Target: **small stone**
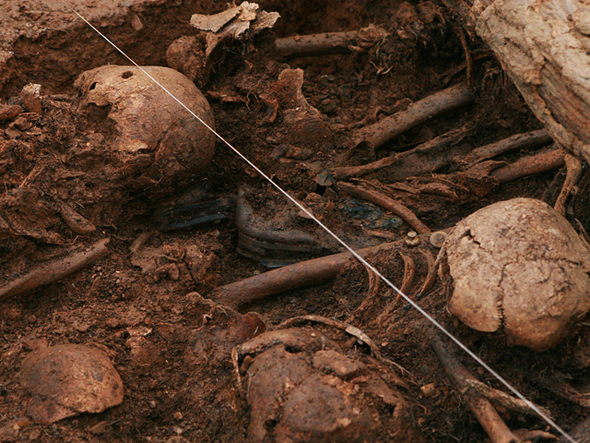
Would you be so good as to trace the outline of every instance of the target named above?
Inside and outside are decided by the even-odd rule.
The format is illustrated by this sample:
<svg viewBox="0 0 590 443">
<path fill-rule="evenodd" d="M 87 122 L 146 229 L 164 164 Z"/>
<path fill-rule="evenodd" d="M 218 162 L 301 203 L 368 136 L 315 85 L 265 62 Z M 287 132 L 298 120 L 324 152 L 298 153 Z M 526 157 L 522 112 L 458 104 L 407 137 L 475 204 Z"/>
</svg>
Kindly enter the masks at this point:
<svg viewBox="0 0 590 443">
<path fill-rule="evenodd" d="M 19 117 L 15 119 L 15 121 L 10 125 L 17 128 L 22 131 L 26 131 L 32 127 L 32 123 L 23 117 Z"/>
<path fill-rule="evenodd" d="M 113 328 L 117 328 L 120 324 L 120 320 L 117 318 L 112 317 L 108 319 L 105 322 L 108 327 Z"/>
<path fill-rule="evenodd" d="M 143 29 L 145 27 L 144 26 L 141 20 L 137 14 L 133 13 L 131 17 L 131 25 L 135 31 L 139 31 Z"/>
<path fill-rule="evenodd" d="M 40 114 L 42 113 L 42 107 L 40 98 L 41 94 L 41 85 L 31 83 L 24 86 L 22 90 L 21 95 L 25 109 L 29 112 L 32 112 Z"/>
<path fill-rule="evenodd" d="M 416 232 L 414 231 L 409 231 L 406 236 L 405 241 L 406 245 L 411 246 L 416 246 L 420 244 L 420 238 Z"/>
<path fill-rule="evenodd" d="M 75 330 L 81 333 L 85 333 L 89 330 L 90 326 L 88 323 L 75 321 L 73 325 Z"/>
<path fill-rule="evenodd" d="M 21 310 L 15 307 L 11 307 L 7 309 L 6 308 L 5 315 L 6 319 L 13 321 L 19 320 L 21 318 L 22 314 Z"/>
<path fill-rule="evenodd" d="M 174 413 L 173 416 L 175 420 L 179 421 L 183 419 L 183 414 L 179 411 L 178 411 Z"/>
<path fill-rule="evenodd" d="M 22 133 L 21 131 L 14 127 L 9 127 L 5 129 L 5 135 L 11 139 L 15 139 L 19 137 Z"/>
<path fill-rule="evenodd" d="M 437 391 L 435 383 L 430 383 L 421 387 L 421 390 L 424 396 L 428 398 L 429 397 L 431 397 L 435 395 Z"/>
<path fill-rule="evenodd" d="M 180 427 L 176 426 L 172 427 L 173 432 L 174 432 L 179 435 L 183 433 L 184 431 L 184 429 L 180 428 L 182 427 Z"/>
<path fill-rule="evenodd" d="M 0 105 L 0 121 L 11 120 L 18 116 L 19 114 L 23 112 L 23 110 L 21 106 L 15 105 Z"/>
</svg>

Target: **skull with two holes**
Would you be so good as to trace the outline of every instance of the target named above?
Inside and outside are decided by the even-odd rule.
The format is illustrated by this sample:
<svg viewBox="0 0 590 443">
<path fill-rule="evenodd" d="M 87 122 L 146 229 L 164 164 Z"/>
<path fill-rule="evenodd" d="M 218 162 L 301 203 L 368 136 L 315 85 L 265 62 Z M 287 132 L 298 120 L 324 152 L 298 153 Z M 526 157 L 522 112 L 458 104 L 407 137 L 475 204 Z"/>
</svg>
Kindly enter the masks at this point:
<svg viewBox="0 0 590 443">
<path fill-rule="evenodd" d="M 445 242 L 446 262 L 451 277 L 449 311 L 467 325 L 477 330 L 487 332 L 503 331 L 510 343 L 525 346 L 536 351 L 543 351 L 554 346 L 567 336 L 573 324 L 584 316 L 590 307 L 590 249 L 564 217 L 541 200 L 517 198 L 491 205 L 474 213 L 458 223 Z"/>
<path fill-rule="evenodd" d="M 107 152 L 93 153 L 94 157 L 102 155 L 101 160 L 112 171 L 111 179 L 130 192 L 138 191 L 150 197 L 168 193 L 192 178 L 209 164 L 214 152 L 215 135 L 178 102 L 183 103 L 206 124 L 214 128 L 213 113 L 205 97 L 191 81 L 179 72 L 165 67 L 144 67 L 145 72 L 135 66 L 104 66 L 82 73 L 74 83 L 80 95 L 77 108 L 80 118 L 80 127 L 86 134 L 95 134 L 90 143 L 100 136 L 102 150 Z M 96 161 L 95 168 L 100 167 Z M 176 99 L 163 89 L 170 92 Z"/>
</svg>

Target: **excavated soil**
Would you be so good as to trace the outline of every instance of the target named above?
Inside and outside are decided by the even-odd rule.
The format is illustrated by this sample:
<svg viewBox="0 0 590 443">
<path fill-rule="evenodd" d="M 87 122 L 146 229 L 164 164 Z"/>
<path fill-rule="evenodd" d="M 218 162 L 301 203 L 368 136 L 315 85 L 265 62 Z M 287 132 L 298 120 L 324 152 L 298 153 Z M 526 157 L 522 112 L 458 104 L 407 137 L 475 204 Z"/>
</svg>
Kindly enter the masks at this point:
<svg viewBox="0 0 590 443">
<path fill-rule="evenodd" d="M 91 150 L 106 149 L 115 131 L 103 108 L 81 116 L 74 81 L 83 71 L 109 64 L 127 65 L 127 61 L 65 7 L 33 0 L 0 0 L 2 28 L 0 60 L 0 103 L 25 106 L 18 118 L 0 121 L 0 288 L 48 261 L 65 257 L 108 237 L 109 255 L 58 281 L 0 301 L 0 442 L 165 442 L 178 435 L 190 442 L 233 442 L 247 440 L 251 412 L 244 392 L 239 388 L 230 355 L 231 348 L 259 332 L 243 326 L 244 316 L 206 300 L 216 288 L 268 270 L 239 244 L 234 205 L 238 187 L 244 187 L 255 215 L 268 223 L 309 232 L 320 244 L 303 258 L 311 258 L 343 250 L 222 143 L 217 141 L 214 157 L 205 171 L 174 182 L 127 183 L 118 163 Z M 460 143 L 464 152 L 540 126 L 483 42 L 464 34 L 454 13 L 436 1 L 417 4 L 392 0 L 260 1 L 261 9 L 281 14 L 275 26 L 246 41 L 225 44 L 208 75 L 196 82 L 213 108 L 217 131 L 289 193 L 310 206 L 329 227 L 358 249 L 405 237 L 410 228 L 377 207 L 336 190 L 324 173 L 344 159 L 353 129 L 392 114 L 433 93 L 466 80 L 465 47 L 474 59 L 469 80 L 476 92 L 474 102 L 405 132 L 377 150 L 355 150 L 347 164 L 362 164 L 417 145 L 453 129 L 472 123 L 474 129 Z M 240 306 L 239 313 L 257 312 L 269 331 L 291 317 L 313 314 L 349 323 L 369 334 L 389 364 L 382 379 L 402 378 L 406 387 L 397 387 L 411 411 L 410 427 L 426 442 L 488 441 L 484 431 L 456 391 L 428 342 L 428 322 L 403 300 L 391 308 L 395 293 L 371 279 L 364 267 L 351 261 L 335 279 Z M 502 334 L 482 334 L 469 329 L 447 313 L 445 288 L 439 279 L 426 295 L 417 292 L 428 271 L 427 255 L 436 256 L 438 249 L 423 245 L 417 249 L 404 244 L 400 251 L 417 262 L 414 282 L 409 291 L 419 304 L 535 403 L 547 408 L 562 427 L 570 430 L 588 413 L 590 385 L 590 332 L 586 319 L 579 322 L 567 340 L 543 354 L 508 346 Z M 124 383 L 124 402 L 99 414 L 86 413 L 50 424 L 37 424 L 26 414 L 28 396 L 20 381 L 21 365 L 29 353 L 46 346 L 68 344 L 94 345 L 107 353 Z M 197 35 L 189 21 L 192 13 L 211 14 L 225 10 L 225 3 L 209 0 L 105 1 L 79 0 L 74 5 L 140 65 L 166 66 L 166 50 L 178 37 Z M 452 163 L 423 179 L 442 179 L 464 192 L 459 199 L 440 192 L 403 194 L 400 188 L 387 188 L 434 231 L 449 228 L 470 213 L 493 202 L 516 197 L 540 198 L 553 205 L 564 179 L 564 171 L 554 170 L 503 184 L 483 182 L 471 188 L 438 174 L 452 174 L 457 166 Z M 274 49 L 275 39 L 289 36 L 359 29 L 373 24 L 383 27 L 390 36 L 370 50 L 317 57 L 280 57 Z M 304 70 L 303 97 L 321 113 L 322 131 L 295 130 L 285 121 L 277 79 L 288 68 Z M 226 201 L 225 218 L 199 227 L 169 229 L 172 224 L 188 221 L 166 211 L 171 208 L 221 198 Z M 380 252 L 369 259 L 397 285 L 403 283 L 404 262 L 399 252 Z M 575 226 L 590 230 L 585 174 L 569 207 L 568 216 Z M 549 430 L 543 420 L 499 409 L 510 429 Z M 75 233 L 64 221 L 63 203 L 93 223 L 97 230 Z M 41 113 L 28 112 L 20 92 L 29 83 L 41 84 Z M 461 353 L 458 358 L 482 381 L 500 389 L 498 382 Z M 362 178 L 388 184 L 386 169 Z M 371 354 L 364 343 L 350 343 L 350 353 Z M 530 152 L 504 154 L 495 160 L 511 162 Z M 281 156 L 285 143 L 300 149 Z"/>
</svg>

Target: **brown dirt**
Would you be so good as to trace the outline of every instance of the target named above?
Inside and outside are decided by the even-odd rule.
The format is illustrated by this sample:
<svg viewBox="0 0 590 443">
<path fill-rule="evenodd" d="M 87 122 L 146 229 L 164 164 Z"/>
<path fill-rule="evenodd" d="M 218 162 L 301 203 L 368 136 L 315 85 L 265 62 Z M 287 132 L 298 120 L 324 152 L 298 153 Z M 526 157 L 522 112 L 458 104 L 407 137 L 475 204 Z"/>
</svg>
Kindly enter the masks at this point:
<svg viewBox="0 0 590 443">
<path fill-rule="evenodd" d="M 233 442 L 246 440 L 250 410 L 238 390 L 229 354 L 231 347 L 252 335 L 233 331 L 243 318 L 231 310 L 213 306 L 204 299 L 214 288 L 266 271 L 260 263 L 237 253 L 238 234 L 232 218 L 203 228 L 167 231 L 158 213 L 177 205 L 231 195 L 244 183 L 256 191 L 249 200 L 258 216 L 288 220 L 291 226 L 316 234 L 322 241 L 322 253 L 339 250 L 225 146 L 217 142 L 215 157 L 204 173 L 148 196 L 135 188 L 109 186 L 108 168 L 96 173 L 93 157 L 82 148 L 106 144 L 90 131 L 81 131 L 73 80 L 83 71 L 107 64 L 126 64 L 123 58 L 63 7 L 48 6 L 40 0 L 0 0 L 0 19 L 3 23 L 0 58 L 0 103 L 23 105 L 20 91 L 27 82 L 42 84 L 42 114 L 24 112 L 19 119 L 0 122 L 0 287 L 44 262 L 108 237 L 110 256 L 70 276 L 0 303 L 0 442 L 16 441 L 63 442 L 162 442 L 177 434 L 193 442 Z M 417 10 L 398 0 L 261 1 L 261 8 L 282 14 L 276 26 L 247 43 L 228 44 L 202 89 L 214 109 L 217 131 L 296 197 L 307 202 L 331 228 L 357 248 L 382 242 L 385 229 L 391 238 L 404 238 L 408 226 L 380 228 L 367 216 L 378 212 L 318 184 L 315 177 L 343 156 L 353 125 L 378 113 L 380 117 L 465 78 L 465 70 L 451 74 L 465 60 L 458 30 L 451 13 L 435 0 L 440 15 L 414 17 Z M 259 312 L 268 330 L 294 315 L 315 314 L 350 322 L 364 330 L 379 345 L 384 356 L 407 369 L 405 396 L 425 442 L 486 441 L 486 435 L 451 384 L 425 338 L 426 322 L 404 302 L 384 320 L 375 321 L 394 295 L 382 288 L 373 302 L 360 305 L 372 288 L 364 267 L 353 263 L 332 282 L 272 297 L 241 310 Z M 501 336 L 474 333 L 447 314 L 441 282 L 416 300 L 533 401 L 549 409 L 561 425 L 570 430 L 588 411 L 551 388 L 564 381 L 584 393 L 590 388 L 590 333 L 587 322 L 581 321 L 570 338 L 552 350 L 540 354 L 507 345 Z M 99 414 L 84 414 L 49 425 L 35 424 L 26 415 L 27 398 L 18 378 L 24 355 L 42 346 L 69 343 L 92 344 L 107 350 L 125 385 L 124 403 Z M 541 127 L 493 58 L 477 39 L 469 42 L 471 54 L 485 54 L 475 62 L 471 81 L 478 90 L 474 104 L 410 130 L 376 152 L 355 152 L 350 164 L 360 164 L 415 145 L 472 121 L 477 129 L 462 142 L 466 150 Z M 166 50 L 177 37 L 196 34 L 188 22 L 192 13 L 214 13 L 223 10 L 226 3 L 214 1 L 137 0 L 132 2 L 78 0 L 75 5 L 139 64 L 166 66 Z M 484 205 L 518 196 L 544 198 L 553 204 L 563 180 L 563 172 L 550 172 L 488 189 L 484 196 L 474 191 L 460 201 L 430 193 L 405 202 L 433 230 L 446 228 Z M 374 23 L 393 34 L 376 52 L 284 59 L 272 52 L 275 37 L 355 29 Z M 329 137 L 311 139 L 285 125 L 282 113 L 271 123 L 265 93 L 281 96 L 275 87 L 280 72 L 289 67 L 304 69 L 303 93 L 309 104 L 319 110 L 330 130 Z M 56 202 L 65 202 L 96 225 L 98 230 L 86 236 L 75 234 L 62 220 Z M 373 257 L 387 277 L 401 285 L 404 263 L 398 254 Z M 542 420 L 500 411 L 510 428 L 546 429 Z M 586 191 L 576 194 L 570 217 L 590 229 Z M 276 159 L 270 154 L 285 142 L 310 151 L 305 160 Z M 409 250 L 417 265 L 413 295 L 428 269 L 420 252 Z M 464 364 L 488 384 L 499 387 L 491 377 L 462 355 Z M 129 249 L 142 233 L 151 233 L 138 254 Z M 97 130 L 114 131 L 100 124 L 105 112 L 94 115 Z M 420 387 L 434 383 L 434 393 L 426 397 Z M 363 178 L 387 180 L 385 171 Z M 508 162 L 526 153 L 520 152 L 501 157 Z M 11 230 L 2 225 L 3 217 L 11 220 Z M 234 102 L 219 100 L 222 95 L 236 97 Z M 79 155 L 72 170 L 72 151 Z M 416 20 L 425 26 L 411 29 Z M 587 190 L 587 176 L 580 185 Z"/>
</svg>

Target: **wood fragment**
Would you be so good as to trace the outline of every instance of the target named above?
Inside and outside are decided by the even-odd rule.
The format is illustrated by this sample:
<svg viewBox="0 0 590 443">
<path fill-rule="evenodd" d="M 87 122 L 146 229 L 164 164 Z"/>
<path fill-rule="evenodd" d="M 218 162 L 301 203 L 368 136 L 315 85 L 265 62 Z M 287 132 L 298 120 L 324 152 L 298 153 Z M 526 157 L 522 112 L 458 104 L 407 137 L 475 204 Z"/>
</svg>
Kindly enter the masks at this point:
<svg viewBox="0 0 590 443">
<path fill-rule="evenodd" d="M 506 425 L 488 399 L 470 389 L 469 380 L 476 380 L 474 376 L 457 360 L 450 348 L 435 331 L 431 331 L 431 344 L 449 377 L 453 380 L 459 391 L 462 397 L 469 407 L 490 438 L 493 443 L 523 443 Z"/>
<path fill-rule="evenodd" d="M 275 40 L 275 49 L 277 54 L 283 56 L 314 56 L 354 52 L 363 52 L 367 51 L 384 40 L 388 34 L 383 28 L 373 25 L 353 31 L 334 32 L 300 36 L 298 35 Z"/>
<path fill-rule="evenodd" d="M 352 138 L 352 148 L 362 145 L 375 149 L 391 140 L 398 135 L 438 115 L 469 103 L 474 98 L 471 89 L 464 84 L 459 84 L 433 94 L 412 104 L 405 110 L 397 113 L 385 118 L 379 122 L 355 131 Z"/>
<path fill-rule="evenodd" d="M 56 281 L 83 268 L 100 259 L 106 257 L 109 252 L 107 248 L 110 239 L 102 239 L 85 251 L 73 253 L 63 258 L 57 259 L 41 265 L 36 269 L 8 283 L 0 288 L 0 301 L 22 293 Z"/>
<path fill-rule="evenodd" d="M 502 391 L 492 388 L 486 384 L 474 378 L 466 380 L 466 383 L 470 386 L 473 391 L 478 393 L 485 397 L 495 404 L 504 407 L 505 409 L 513 411 L 523 415 L 538 416 L 537 412 L 530 408 L 528 404 L 522 400 L 511 396 Z M 551 419 L 552 415 L 550 411 L 538 405 L 534 405 L 540 410 Z"/>
<path fill-rule="evenodd" d="M 333 54 L 346 53 L 350 52 L 350 46 L 357 44 L 358 31 L 346 31 L 342 32 L 334 32 L 309 35 L 297 35 L 275 40 L 275 49 L 277 54 L 283 56 L 313 56 Z"/>
<path fill-rule="evenodd" d="M 64 202 L 56 202 L 59 214 L 68 227 L 75 233 L 81 235 L 89 235 L 96 232 L 96 226 L 91 222 L 77 212 L 67 204 Z"/>
<path fill-rule="evenodd" d="M 455 31 L 458 35 L 465 55 L 466 65 L 466 82 L 468 87 L 472 86 L 471 78 L 472 66 L 472 59 L 467 43 L 465 35 L 462 28 L 456 26 Z"/>
<path fill-rule="evenodd" d="M 497 178 L 500 183 L 505 183 L 536 174 L 546 172 L 563 167 L 565 163 L 565 152 L 561 149 L 555 149 L 531 156 L 523 157 L 515 162 L 491 171 L 490 176 Z"/>
<path fill-rule="evenodd" d="M 353 185 L 348 183 L 338 182 L 336 186 L 337 189 L 348 193 L 356 197 L 362 198 L 378 205 L 390 211 L 401 218 L 420 234 L 426 234 L 432 232 L 425 224 L 421 222 L 411 210 L 400 203 L 383 194 L 376 191 L 370 191 Z"/>
<path fill-rule="evenodd" d="M 518 150 L 528 148 L 536 148 L 551 143 L 552 139 L 545 129 L 515 135 L 491 144 L 480 147 L 475 149 L 460 159 L 461 163 L 471 166 L 482 161 L 513 150 Z"/>
<path fill-rule="evenodd" d="M 217 302 L 234 308 L 281 293 L 306 286 L 321 284 L 337 276 L 347 263 L 353 259 L 353 255 L 349 251 L 297 263 L 256 275 L 246 279 L 217 288 L 208 297 Z M 355 251 L 363 257 L 383 250 L 388 250 L 400 247 L 403 240 L 383 244 Z"/>
<path fill-rule="evenodd" d="M 401 293 L 408 294 L 413 284 L 416 268 L 414 260 L 409 256 L 400 252 L 399 254 L 402 258 L 404 263 L 404 275 L 400 289 Z"/>
<path fill-rule="evenodd" d="M 582 176 L 583 171 L 582 162 L 574 156 L 567 154 L 565 157 L 565 161 L 567 172 L 566 178 L 561 191 L 554 206 L 554 209 L 564 216 L 566 216 L 566 203 L 572 191 Z"/>
<path fill-rule="evenodd" d="M 412 286 L 415 274 L 416 269 L 414 260 L 410 257 L 400 252 L 399 255 L 401 256 L 404 263 L 404 273 L 400 290 L 404 294 L 408 294 Z M 398 293 L 396 293 L 396 297 L 392 302 L 388 304 L 386 308 L 378 318 L 378 323 L 382 323 L 381 322 L 383 318 L 388 318 L 393 310 L 395 309 L 402 299 L 401 295 Z"/>
<path fill-rule="evenodd" d="M 523 4 L 522 0 L 476 0 L 471 9 L 455 10 L 461 15 L 475 17 L 476 31 L 495 53 L 505 71 L 523 96 L 529 107 L 559 145 L 580 158 L 590 161 L 590 86 L 587 69 L 590 63 L 590 53 L 587 49 L 588 20 L 586 3 L 579 0 L 550 0 Z"/>
<path fill-rule="evenodd" d="M 23 110 L 21 106 L 17 105 L 7 105 L 1 104 L 0 107 L 0 121 L 11 120 L 15 118 L 20 114 L 24 111 Z"/>
<path fill-rule="evenodd" d="M 473 128 L 471 125 L 450 131 L 437 137 L 410 150 L 395 154 L 364 165 L 336 167 L 332 169 L 333 177 L 338 180 L 343 180 L 355 177 L 359 177 L 382 169 L 390 166 L 395 165 L 390 180 L 395 181 L 402 180 L 408 177 L 436 171 L 438 169 L 450 163 L 453 156 L 443 153 L 430 158 L 431 154 L 435 151 L 455 145 L 465 138 L 468 134 L 472 132 Z"/>
<path fill-rule="evenodd" d="M 19 186 L 18 189 L 23 190 L 30 186 L 41 174 L 45 171 L 46 167 L 45 165 L 36 165 L 29 173 L 27 176 Z"/>
<path fill-rule="evenodd" d="M 427 262 L 428 268 L 427 276 L 424 281 L 422 286 L 419 291 L 418 294 L 423 296 L 427 294 L 433 286 L 436 280 L 437 274 L 437 263 L 434 258 L 430 251 L 426 249 L 421 249 L 422 254 L 425 256 Z"/>
</svg>

